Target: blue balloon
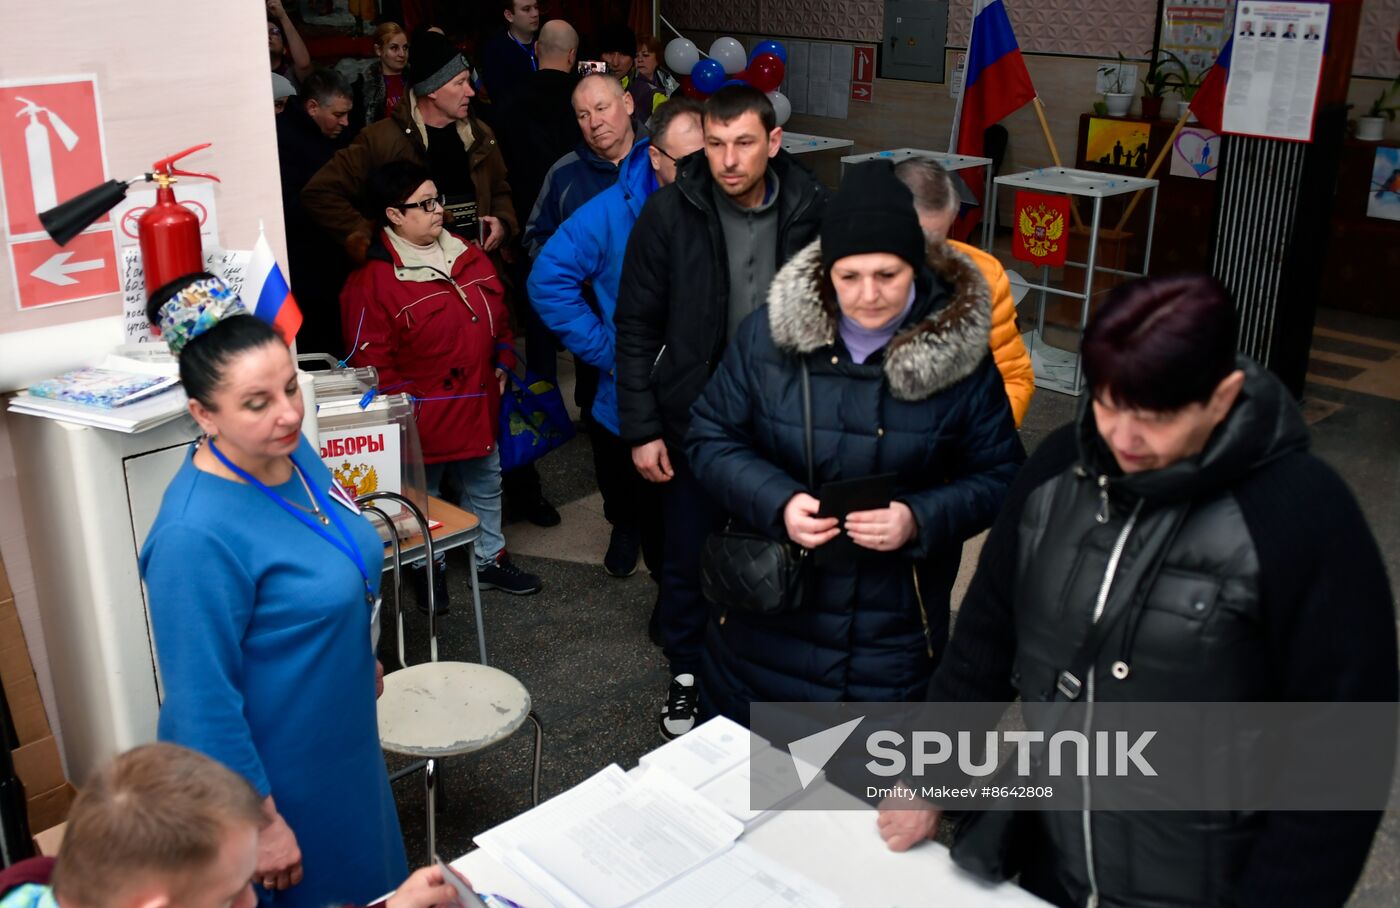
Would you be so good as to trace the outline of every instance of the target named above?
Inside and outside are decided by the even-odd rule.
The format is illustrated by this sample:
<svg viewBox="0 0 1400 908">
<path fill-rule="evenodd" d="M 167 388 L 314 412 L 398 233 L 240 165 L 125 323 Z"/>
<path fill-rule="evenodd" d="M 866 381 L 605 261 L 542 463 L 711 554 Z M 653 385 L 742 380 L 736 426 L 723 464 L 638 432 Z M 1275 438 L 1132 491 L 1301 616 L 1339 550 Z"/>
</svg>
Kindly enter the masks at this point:
<svg viewBox="0 0 1400 908">
<path fill-rule="evenodd" d="M 725 81 L 721 87 L 742 86 L 748 86 L 749 83 L 741 79 L 730 79 Z"/>
<path fill-rule="evenodd" d="M 713 93 L 725 84 L 726 76 L 723 64 L 713 58 L 705 58 L 697 62 L 691 72 L 691 80 L 695 88 L 707 94 Z"/>
<path fill-rule="evenodd" d="M 787 52 L 784 46 L 781 42 L 770 39 L 761 42 L 755 47 L 749 57 L 749 62 L 752 62 L 754 58 L 763 53 L 771 53 L 778 57 L 786 65 L 788 57 Z"/>
</svg>

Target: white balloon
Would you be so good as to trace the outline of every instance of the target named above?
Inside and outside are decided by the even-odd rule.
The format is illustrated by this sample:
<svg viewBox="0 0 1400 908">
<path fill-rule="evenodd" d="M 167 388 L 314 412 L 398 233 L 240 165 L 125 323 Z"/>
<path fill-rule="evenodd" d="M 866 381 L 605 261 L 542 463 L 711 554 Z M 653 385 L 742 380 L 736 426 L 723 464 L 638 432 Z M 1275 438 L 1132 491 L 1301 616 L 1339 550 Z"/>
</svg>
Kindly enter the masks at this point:
<svg viewBox="0 0 1400 908">
<path fill-rule="evenodd" d="M 777 126 L 781 127 L 787 122 L 791 115 L 792 110 L 790 101 L 779 91 L 775 90 L 767 94 L 775 110 Z"/>
<path fill-rule="evenodd" d="M 743 71 L 747 65 L 747 56 L 742 44 L 736 39 L 732 37 L 722 37 L 715 40 L 709 49 L 709 56 L 719 61 L 724 67 L 726 73 L 731 76 Z"/>
<path fill-rule="evenodd" d="M 675 38 L 667 44 L 664 53 L 665 63 L 670 70 L 678 75 L 688 75 L 700 58 L 699 50 L 694 43 L 687 39 L 681 38 Z"/>
</svg>

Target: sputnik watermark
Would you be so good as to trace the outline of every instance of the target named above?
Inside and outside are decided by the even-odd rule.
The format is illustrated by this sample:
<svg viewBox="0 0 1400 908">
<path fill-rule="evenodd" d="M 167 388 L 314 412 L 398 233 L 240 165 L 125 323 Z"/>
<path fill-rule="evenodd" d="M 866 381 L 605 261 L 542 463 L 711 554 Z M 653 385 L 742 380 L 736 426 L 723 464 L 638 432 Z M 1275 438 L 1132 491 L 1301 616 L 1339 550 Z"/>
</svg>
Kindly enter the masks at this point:
<svg viewBox="0 0 1400 908">
<path fill-rule="evenodd" d="M 967 775 L 980 778 L 993 775 L 999 770 L 998 757 L 1003 741 L 1015 749 L 1014 772 L 1018 777 L 1029 778 L 1034 773 L 1035 745 L 1045 744 L 1048 755 L 1045 774 L 1051 777 L 1126 776 L 1135 771 L 1146 778 L 1159 775 L 1144 755 L 1145 748 L 1158 734 L 1152 730 L 1143 731 L 1132 739 L 1126 731 L 1097 731 L 1090 734 L 1075 730 L 1060 730 L 1047 737 L 1042 731 L 991 731 L 983 734 L 980 748 L 974 742 L 974 732 L 958 731 L 955 737 L 940 731 L 915 731 L 907 743 L 904 735 L 887 729 L 869 735 L 866 746 L 872 759 L 865 764 L 869 771 L 877 776 L 899 777 L 911 769 L 914 775 L 921 776 L 931 767 L 956 760 L 957 768 Z M 904 750 L 908 744 L 913 756 L 907 759 Z M 1072 749 L 1071 762 L 1064 757 L 1067 749 Z"/>
<path fill-rule="evenodd" d="M 751 710 L 751 806 L 756 809 L 848 809 L 854 800 L 921 798 L 949 809 L 1122 810 L 1385 810 L 1400 787 L 1395 771 L 1400 708 L 1396 703 L 1222 702 L 1054 702 L 1000 703 L 754 703 Z"/>
</svg>

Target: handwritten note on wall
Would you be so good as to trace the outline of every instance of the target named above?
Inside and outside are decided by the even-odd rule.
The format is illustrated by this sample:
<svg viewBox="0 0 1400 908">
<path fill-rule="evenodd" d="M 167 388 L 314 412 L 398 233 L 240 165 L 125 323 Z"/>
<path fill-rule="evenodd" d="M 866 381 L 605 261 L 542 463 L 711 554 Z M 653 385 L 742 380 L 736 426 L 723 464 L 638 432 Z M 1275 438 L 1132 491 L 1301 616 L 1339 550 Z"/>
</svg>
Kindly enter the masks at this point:
<svg viewBox="0 0 1400 908">
<path fill-rule="evenodd" d="M 148 343 L 157 339 L 146 319 L 146 306 L 147 298 L 144 273 L 139 247 L 127 247 L 122 250 L 121 275 L 123 299 L 123 343 Z M 212 249 L 205 252 L 205 270 L 223 279 L 236 294 L 241 292 L 251 254 L 251 250 L 234 250 Z"/>
</svg>

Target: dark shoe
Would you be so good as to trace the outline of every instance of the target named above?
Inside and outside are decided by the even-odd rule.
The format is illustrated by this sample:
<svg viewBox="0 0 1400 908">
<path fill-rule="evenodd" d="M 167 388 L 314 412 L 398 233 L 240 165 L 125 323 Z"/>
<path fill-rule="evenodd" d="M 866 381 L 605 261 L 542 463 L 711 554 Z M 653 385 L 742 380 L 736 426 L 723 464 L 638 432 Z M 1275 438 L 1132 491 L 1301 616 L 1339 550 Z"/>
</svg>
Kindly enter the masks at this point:
<svg viewBox="0 0 1400 908">
<path fill-rule="evenodd" d="M 697 701 L 697 693 L 694 675 L 687 673 L 675 676 L 671 683 L 666 702 L 661 712 L 660 723 L 661 734 L 669 740 L 689 732 L 695 726 Z"/>
<path fill-rule="evenodd" d="M 526 504 L 519 508 L 520 513 L 528 522 L 541 527 L 552 527 L 561 524 L 561 517 L 558 511 L 549 501 L 542 496 Z"/>
<path fill-rule="evenodd" d="M 635 530 L 613 527 L 609 545 L 603 561 L 604 570 L 613 577 L 624 578 L 633 575 L 637 569 L 640 550 L 640 536 Z"/>
<path fill-rule="evenodd" d="M 442 616 L 450 613 L 450 605 L 446 577 L 445 563 L 435 563 L 433 574 L 433 595 L 436 614 Z M 428 574 L 426 566 L 411 568 L 411 575 L 419 612 L 424 615 L 428 615 Z"/>
<path fill-rule="evenodd" d="M 516 595 L 530 595 L 540 592 L 543 584 L 538 576 L 528 573 L 513 564 L 502 551 L 495 564 L 477 568 L 478 586 L 483 590 L 497 590 Z"/>
</svg>

